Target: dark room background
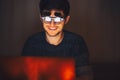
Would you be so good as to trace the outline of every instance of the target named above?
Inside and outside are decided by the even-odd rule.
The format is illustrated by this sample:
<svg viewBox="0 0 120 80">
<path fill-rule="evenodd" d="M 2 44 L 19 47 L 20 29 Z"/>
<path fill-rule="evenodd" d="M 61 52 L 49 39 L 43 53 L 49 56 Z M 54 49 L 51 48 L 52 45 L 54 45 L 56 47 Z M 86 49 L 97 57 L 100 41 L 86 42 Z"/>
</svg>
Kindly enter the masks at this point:
<svg viewBox="0 0 120 80">
<path fill-rule="evenodd" d="M 95 73 L 96 77 L 94 77 L 98 80 L 103 80 L 103 78 L 106 78 L 106 80 L 119 80 L 116 78 L 120 77 L 118 75 L 120 71 L 118 71 L 120 66 L 119 67 L 120 59 L 120 1 L 118 0 L 69 0 L 71 5 L 71 11 L 70 13 L 71 17 L 70 22 L 64 27 L 68 30 L 74 32 L 83 36 L 86 42 L 89 49 L 90 55 L 90 62 L 95 66 L 93 66 Z M 42 30 L 41 21 L 40 23 L 39 14 L 39 10 L 38 6 L 39 0 L 0 0 L 0 49 L 0 55 L 3 56 L 19 56 L 21 53 L 24 43 L 29 36 L 33 34 Z"/>
</svg>

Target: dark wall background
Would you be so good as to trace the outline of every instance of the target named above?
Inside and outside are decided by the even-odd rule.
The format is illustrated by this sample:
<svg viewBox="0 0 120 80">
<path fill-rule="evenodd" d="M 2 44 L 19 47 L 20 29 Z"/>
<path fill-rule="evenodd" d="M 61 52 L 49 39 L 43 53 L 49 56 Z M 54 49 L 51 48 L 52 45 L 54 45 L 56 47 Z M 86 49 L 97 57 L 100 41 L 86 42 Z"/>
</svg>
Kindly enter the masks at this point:
<svg viewBox="0 0 120 80">
<path fill-rule="evenodd" d="M 73 0 L 69 0 L 71 5 L 71 19 L 67 26 L 66 24 L 65 30 L 66 29 L 81 35 L 83 36 L 88 46 L 90 54 L 90 58 L 91 62 L 113 62 L 118 63 L 120 60 L 120 35 L 119 37 L 120 31 L 120 5 L 119 6 L 120 1 L 118 0 Z M 0 25 L 0 31 L 1 35 L 0 44 L 0 55 L 20 55 L 24 43 L 27 38 L 34 33 L 35 33 L 42 30 L 41 23 L 39 19 L 39 11 L 38 4 L 39 0 L 0 0 L 0 20 L 1 18 Z"/>
<path fill-rule="evenodd" d="M 90 61 L 92 65 L 93 63 L 93 68 L 96 80 L 118 80 L 119 74 L 120 73 L 119 69 L 120 65 L 119 66 L 120 60 L 120 4 L 119 6 L 120 2 L 119 0 L 69 0 L 71 5 L 71 19 L 69 23 L 65 26 L 65 29 L 72 31 L 83 36 L 88 46 L 90 54 Z M 0 0 L 0 50 L 0 54 L 1 56 L 5 55 L 10 56 L 19 56 L 23 47 L 23 45 L 27 38 L 31 35 L 42 30 L 41 23 L 39 17 L 39 10 L 38 6 L 39 0 Z"/>
</svg>

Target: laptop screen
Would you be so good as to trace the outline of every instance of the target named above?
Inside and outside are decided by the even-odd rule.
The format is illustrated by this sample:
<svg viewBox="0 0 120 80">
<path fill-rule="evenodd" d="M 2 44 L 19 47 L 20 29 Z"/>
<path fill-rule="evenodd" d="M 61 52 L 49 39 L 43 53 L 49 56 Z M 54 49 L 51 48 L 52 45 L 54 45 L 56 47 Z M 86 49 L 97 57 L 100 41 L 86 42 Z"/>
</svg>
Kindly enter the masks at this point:
<svg viewBox="0 0 120 80">
<path fill-rule="evenodd" d="M 50 57 L 5 57 L 0 59 L 0 80 L 74 80 L 75 78 L 75 63 L 73 59 L 71 58 L 60 58 L 54 57 L 56 58 Z"/>
</svg>

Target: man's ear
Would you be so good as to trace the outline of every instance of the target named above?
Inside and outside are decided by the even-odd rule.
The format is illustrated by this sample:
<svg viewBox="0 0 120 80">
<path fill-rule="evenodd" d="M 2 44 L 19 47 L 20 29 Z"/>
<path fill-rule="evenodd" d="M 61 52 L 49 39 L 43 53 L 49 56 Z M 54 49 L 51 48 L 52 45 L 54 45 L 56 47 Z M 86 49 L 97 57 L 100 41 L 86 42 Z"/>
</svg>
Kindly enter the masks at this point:
<svg viewBox="0 0 120 80">
<path fill-rule="evenodd" d="M 65 20 L 65 24 L 67 24 L 69 22 L 70 16 L 67 16 Z"/>
</svg>

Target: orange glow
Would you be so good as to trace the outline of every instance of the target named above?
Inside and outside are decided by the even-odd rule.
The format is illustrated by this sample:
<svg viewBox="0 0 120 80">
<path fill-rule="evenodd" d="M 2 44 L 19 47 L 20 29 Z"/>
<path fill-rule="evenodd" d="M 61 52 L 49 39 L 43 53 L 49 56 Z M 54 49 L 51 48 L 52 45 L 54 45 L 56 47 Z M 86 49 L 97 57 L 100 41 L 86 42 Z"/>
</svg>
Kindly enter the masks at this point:
<svg viewBox="0 0 120 80">
<path fill-rule="evenodd" d="M 42 79 L 47 80 L 74 80 L 75 76 L 74 64 L 74 60 L 73 59 L 57 58 L 48 58 L 32 57 L 22 57 L 18 58 L 5 60 L 3 66 L 4 66 L 4 70 L 6 70 L 5 72 L 9 73 L 11 77 L 17 77 L 22 74 L 26 75 L 27 78 L 25 79 L 30 80 L 44 80 Z"/>
<path fill-rule="evenodd" d="M 65 62 L 61 68 L 61 70 L 62 80 L 74 80 L 75 75 L 74 72 L 75 74 L 74 66 L 70 66 L 73 64 L 65 64 Z"/>
<path fill-rule="evenodd" d="M 72 76 L 73 78 L 73 71 L 72 73 L 71 69 L 66 69 L 64 73 L 63 72 L 64 76 L 64 80 L 70 80 L 71 78 Z"/>
</svg>

